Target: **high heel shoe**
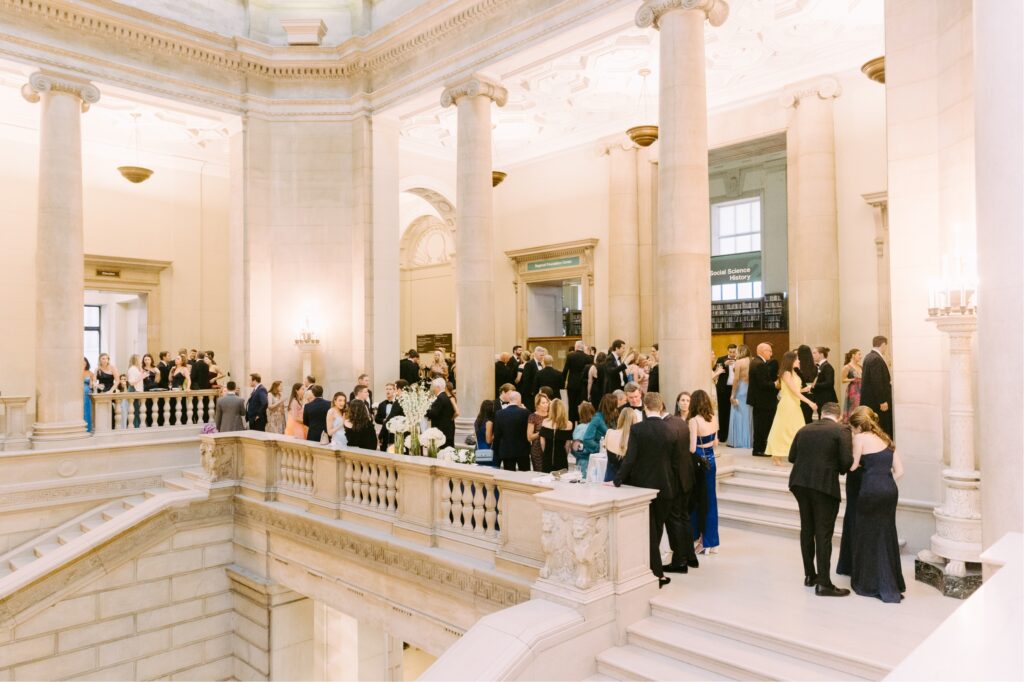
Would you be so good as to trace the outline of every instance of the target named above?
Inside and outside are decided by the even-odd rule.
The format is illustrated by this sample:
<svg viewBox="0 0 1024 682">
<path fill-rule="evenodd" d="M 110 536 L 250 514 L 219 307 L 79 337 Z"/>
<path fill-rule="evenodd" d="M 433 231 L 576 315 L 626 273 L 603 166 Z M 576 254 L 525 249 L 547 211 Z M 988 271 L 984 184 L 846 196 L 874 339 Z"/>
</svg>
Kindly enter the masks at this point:
<svg viewBox="0 0 1024 682">
<path fill-rule="evenodd" d="M 782 467 L 783 463 L 782 458 L 776 457 L 772 457 L 771 461 L 772 465 L 778 467 Z"/>
</svg>

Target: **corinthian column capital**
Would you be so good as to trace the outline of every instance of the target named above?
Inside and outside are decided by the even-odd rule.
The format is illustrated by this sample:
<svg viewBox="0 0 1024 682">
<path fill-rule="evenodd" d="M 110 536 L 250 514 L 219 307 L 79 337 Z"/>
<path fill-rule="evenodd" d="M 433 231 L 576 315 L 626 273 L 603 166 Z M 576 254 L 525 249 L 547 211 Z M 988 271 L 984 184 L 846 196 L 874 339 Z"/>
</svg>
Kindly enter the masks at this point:
<svg viewBox="0 0 1024 682">
<path fill-rule="evenodd" d="M 81 109 L 83 113 L 87 111 L 90 105 L 100 100 L 100 91 L 96 86 L 87 80 L 41 71 L 36 71 L 30 75 L 28 83 L 22 86 L 21 93 L 28 102 L 33 103 L 40 101 L 41 92 L 60 92 L 70 94 L 81 100 Z"/>
<path fill-rule="evenodd" d="M 813 81 L 794 86 L 784 92 L 780 99 L 781 104 L 784 108 L 795 107 L 799 105 L 800 100 L 809 97 L 815 97 L 822 100 L 828 100 L 836 98 L 842 93 L 841 87 L 837 79 L 831 76 L 827 76 Z"/>
<path fill-rule="evenodd" d="M 663 15 L 676 10 L 701 10 L 710 24 L 716 27 L 722 25 L 728 17 L 729 7 L 725 0 L 646 0 L 635 14 L 635 21 L 638 27 L 643 28 L 653 27 L 658 29 L 660 19 Z"/>
<path fill-rule="evenodd" d="M 466 96 L 486 96 L 495 102 L 499 107 L 506 105 L 508 93 L 506 89 L 499 84 L 485 77 L 478 75 L 474 75 L 466 79 L 450 84 L 443 92 L 441 98 L 441 105 L 446 108 L 456 103 L 459 98 Z"/>
</svg>

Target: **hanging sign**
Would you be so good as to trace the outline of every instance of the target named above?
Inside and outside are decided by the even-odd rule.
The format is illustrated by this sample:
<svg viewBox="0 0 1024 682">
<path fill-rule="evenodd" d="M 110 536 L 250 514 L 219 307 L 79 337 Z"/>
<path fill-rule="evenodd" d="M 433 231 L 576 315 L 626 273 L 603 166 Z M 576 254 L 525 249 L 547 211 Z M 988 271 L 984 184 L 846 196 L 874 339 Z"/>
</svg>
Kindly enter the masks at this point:
<svg viewBox="0 0 1024 682">
<path fill-rule="evenodd" d="M 761 268 L 762 264 L 761 251 L 715 256 L 711 258 L 711 285 L 738 284 L 758 281 L 762 281 Z"/>
</svg>

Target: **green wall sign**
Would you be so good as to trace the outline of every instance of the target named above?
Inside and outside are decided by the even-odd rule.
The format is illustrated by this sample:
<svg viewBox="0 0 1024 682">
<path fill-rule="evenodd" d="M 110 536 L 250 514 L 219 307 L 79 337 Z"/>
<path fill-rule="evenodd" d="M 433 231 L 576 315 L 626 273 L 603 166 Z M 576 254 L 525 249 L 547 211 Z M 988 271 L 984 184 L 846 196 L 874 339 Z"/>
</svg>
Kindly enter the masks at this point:
<svg viewBox="0 0 1024 682">
<path fill-rule="evenodd" d="M 711 285 L 736 284 L 758 281 L 762 280 L 761 270 L 762 264 L 761 251 L 715 256 L 711 258 Z"/>
<path fill-rule="evenodd" d="M 570 267 L 579 266 L 581 262 L 580 256 L 568 256 L 566 257 L 556 258 L 527 262 L 527 271 L 540 271 Z"/>
</svg>

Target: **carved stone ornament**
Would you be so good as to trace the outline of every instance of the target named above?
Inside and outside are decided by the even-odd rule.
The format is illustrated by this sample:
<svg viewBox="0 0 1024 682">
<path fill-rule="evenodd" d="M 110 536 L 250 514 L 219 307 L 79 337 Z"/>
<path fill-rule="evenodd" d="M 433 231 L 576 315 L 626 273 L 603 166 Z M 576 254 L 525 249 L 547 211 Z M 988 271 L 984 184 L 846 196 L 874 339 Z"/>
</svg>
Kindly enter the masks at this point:
<svg viewBox="0 0 1024 682">
<path fill-rule="evenodd" d="M 22 86 L 21 92 L 24 99 L 31 103 L 36 103 L 40 101 L 41 93 L 48 92 L 62 92 L 74 95 L 82 101 L 81 108 L 83 113 L 87 111 L 90 105 L 99 101 L 100 97 L 100 90 L 90 82 L 40 71 L 36 71 L 30 75 L 29 82 Z"/>
<path fill-rule="evenodd" d="M 212 441 L 203 441 L 200 445 L 201 460 L 205 477 L 211 482 L 217 482 L 223 480 L 236 478 L 235 466 L 237 446 L 233 444 L 217 444 Z"/>
<path fill-rule="evenodd" d="M 785 108 L 798 106 L 800 101 L 807 97 L 816 97 L 823 100 L 835 99 L 841 95 L 842 89 L 837 79 L 831 76 L 827 76 L 811 83 L 796 87 L 784 93 L 780 99 L 780 104 Z"/>
<path fill-rule="evenodd" d="M 571 516 L 565 513 L 554 511 L 545 511 L 542 516 L 542 534 L 541 543 L 545 553 L 545 563 L 540 572 L 540 577 L 553 582 L 574 586 L 579 589 L 589 589 L 599 581 L 608 578 L 608 543 L 607 518 L 600 517 Z"/>
<path fill-rule="evenodd" d="M 485 96 L 491 99 L 500 107 L 506 105 L 508 94 L 506 89 L 500 85 L 480 76 L 474 76 L 468 79 L 447 87 L 441 95 L 441 106 L 446 108 L 456 103 L 459 98 L 466 96 Z"/>
<path fill-rule="evenodd" d="M 663 15 L 675 10 L 702 10 L 710 24 L 715 27 L 721 26 L 727 18 L 729 13 L 729 6 L 725 0 L 647 0 L 639 9 L 635 16 L 636 25 L 641 28 L 653 27 L 658 30 L 660 19 Z"/>
</svg>

